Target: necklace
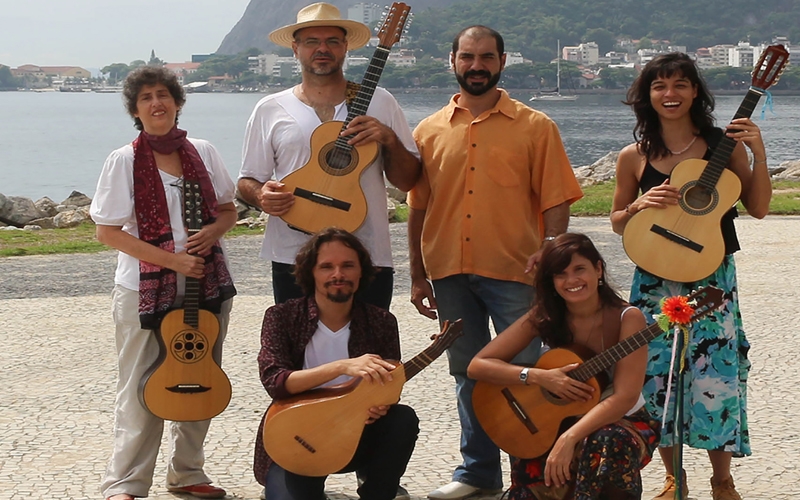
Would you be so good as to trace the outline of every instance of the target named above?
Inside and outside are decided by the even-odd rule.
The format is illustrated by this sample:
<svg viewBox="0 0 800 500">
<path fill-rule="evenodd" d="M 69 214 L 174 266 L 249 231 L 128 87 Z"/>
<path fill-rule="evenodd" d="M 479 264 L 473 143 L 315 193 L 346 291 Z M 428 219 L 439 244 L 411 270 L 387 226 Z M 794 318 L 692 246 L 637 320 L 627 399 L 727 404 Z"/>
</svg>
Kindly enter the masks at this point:
<svg viewBox="0 0 800 500">
<path fill-rule="evenodd" d="M 687 151 L 696 141 L 698 136 L 695 135 L 692 140 L 688 143 L 688 145 L 679 151 L 672 151 L 671 149 L 667 148 L 672 155 L 679 155 Z"/>
</svg>

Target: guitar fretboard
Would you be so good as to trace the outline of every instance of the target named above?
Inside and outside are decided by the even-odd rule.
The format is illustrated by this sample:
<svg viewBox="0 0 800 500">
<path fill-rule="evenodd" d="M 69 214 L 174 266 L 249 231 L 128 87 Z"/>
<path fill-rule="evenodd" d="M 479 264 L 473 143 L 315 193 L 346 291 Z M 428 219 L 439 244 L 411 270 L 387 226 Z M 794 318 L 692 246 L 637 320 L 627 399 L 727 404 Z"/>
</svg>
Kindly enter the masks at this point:
<svg viewBox="0 0 800 500">
<path fill-rule="evenodd" d="M 601 353 L 594 356 L 574 370 L 569 373 L 570 377 L 579 381 L 584 382 L 612 366 L 618 361 L 646 345 L 651 341 L 663 333 L 663 332 L 656 322 L 646 328 L 609 348 Z"/>
<path fill-rule="evenodd" d="M 390 54 L 390 48 L 380 45 L 376 50 L 373 55 L 362 81 L 358 93 L 351 103 L 348 104 L 348 115 L 343 125 L 342 130 L 346 129 L 351 121 L 355 118 L 366 114 L 378 83 L 380 77 Z M 338 137 L 335 142 L 335 148 L 349 151 L 353 147 L 346 142 L 354 136 L 352 135 Z"/>
<path fill-rule="evenodd" d="M 707 165 L 704 169 L 697 183 L 708 192 L 713 191 L 721 175 L 728 163 L 736 144 L 735 140 L 724 135 L 715 149 Z M 741 118 L 747 118 L 751 116 L 760 98 L 764 92 L 752 86 L 735 114 L 734 119 Z"/>
</svg>

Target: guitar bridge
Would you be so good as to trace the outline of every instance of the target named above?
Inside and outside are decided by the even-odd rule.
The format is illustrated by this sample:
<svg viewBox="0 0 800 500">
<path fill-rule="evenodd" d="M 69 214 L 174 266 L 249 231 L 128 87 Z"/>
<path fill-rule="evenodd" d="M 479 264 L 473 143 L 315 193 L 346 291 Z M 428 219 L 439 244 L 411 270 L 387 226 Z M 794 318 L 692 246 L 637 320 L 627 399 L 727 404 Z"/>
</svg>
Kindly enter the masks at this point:
<svg viewBox="0 0 800 500">
<path fill-rule="evenodd" d="M 701 253 L 704 247 L 696 242 L 656 224 L 653 224 L 650 230 L 655 233 L 669 240 L 692 250 L 698 253 Z"/>
<path fill-rule="evenodd" d="M 505 398 L 512 411 L 515 415 L 523 424 L 531 434 L 538 434 L 538 429 L 514 396 L 508 388 L 504 388 L 501 392 Z"/>
<path fill-rule="evenodd" d="M 171 387 L 166 387 L 167 391 L 180 394 L 194 394 L 206 392 L 212 388 L 203 386 L 199 384 L 179 384 Z"/>
<path fill-rule="evenodd" d="M 321 205 L 328 206 L 344 211 L 350 211 L 351 203 L 340 200 L 318 193 L 317 193 L 297 187 L 294 191 L 294 195 L 308 200 Z"/>
</svg>

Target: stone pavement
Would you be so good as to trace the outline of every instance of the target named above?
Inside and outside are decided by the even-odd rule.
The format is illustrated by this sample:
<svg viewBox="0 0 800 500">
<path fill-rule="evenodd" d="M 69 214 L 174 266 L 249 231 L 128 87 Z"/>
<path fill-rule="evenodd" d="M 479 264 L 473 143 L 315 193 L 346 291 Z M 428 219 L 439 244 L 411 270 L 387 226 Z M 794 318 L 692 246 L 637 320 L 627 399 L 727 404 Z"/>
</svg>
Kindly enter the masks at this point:
<svg viewBox="0 0 800 500">
<path fill-rule="evenodd" d="M 45 498 L 100 499 L 98 487 L 110 451 L 116 369 L 109 296 L 115 259 L 113 251 L 95 255 L 29 257 L 0 259 L 0 472 L 0 499 Z M 795 341 L 793 325 L 800 319 L 800 292 L 796 286 L 800 275 L 800 217 L 770 217 L 762 222 L 745 217 L 736 220 L 744 250 L 737 254 L 742 312 L 751 345 L 750 412 L 753 457 L 734 460 L 734 478 L 745 500 L 800 498 L 800 469 L 795 461 L 800 451 L 800 397 L 793 395 L 799 376 L 800 342 Z M 252 476 L 252 456 L 255 431 L 269 401 L 258 380 L 256 361 L 263 310 L 272 303 L 267 265 L 256 260 L 259 237 L 242 237 L 228 241 L 240 295 L 235 300 L 223 365 L 234 386 L 233 400 L 227 410 L 213 421 L 207 444 L 207 473 L 229 492 L 229 498 L 257 499 L 261 489 Z M 414 499 L 425 498 L 428 492 L 449 481 L 453 469 L 460 461 L 458 446 L 459 432 L 452 381 L 441 358 L 405 385 L 403 401 L 415 408 L 421 420 L 421 434 L 403 482 Z M 392 228 L 397 270 L 393 308 L 400 325 L 404 356 L 406 360 L 426 347 L 437 324 L 418 315 L 409 302 L 404 227 L 396 225 Z M 571 230 L 587 232 L 598 244 L 623 291 L 629 286 L 632 267 L 605 218 L 579 218 L 571 221 Z M 692 499 L 710 500 L 708 481 L 711 471 L 705 454 L 692 449 L 685 454 Z M 333 500 L 356 499 L 354 474 L 332 476 L 326 484 Z M 644 470 L 645 497 L 650 498 L 660 489 L 663 473 L 657 459 Z M 164 443 L 149 498 L 175 499 L 164 487 Z"/>
</svg>

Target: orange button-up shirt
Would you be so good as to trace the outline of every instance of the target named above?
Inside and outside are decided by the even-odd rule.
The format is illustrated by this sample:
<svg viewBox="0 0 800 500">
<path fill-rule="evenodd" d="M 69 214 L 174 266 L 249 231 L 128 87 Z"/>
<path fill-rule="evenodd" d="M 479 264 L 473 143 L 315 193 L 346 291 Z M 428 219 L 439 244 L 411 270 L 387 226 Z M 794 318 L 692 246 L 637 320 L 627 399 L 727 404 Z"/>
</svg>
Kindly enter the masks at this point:
<svg viewBox="0 0 800 500">
<path fill-rule="evenodd" d="M 456 274 L 470 274 L 531 284 L 532 276 L 523 273 L 528 257 L 539 248 L 543 234 L 542 212 L 566 202 L 572 203 L 582 197 L 582 192 L 575 178 L 555 123 L 546 115 L 510 98 L 503 89 L 496 107 L 474 118 L 469 110 L 458 105 L 459 95 L 454 96 L 449 104 L 420 123 L 413 133 L 423 162 L 423 174 L 409 194 L 409 207 L 426 211 L 421 238 L 422 253 L 427 273 L 432 280 Z"/>
</svg>

